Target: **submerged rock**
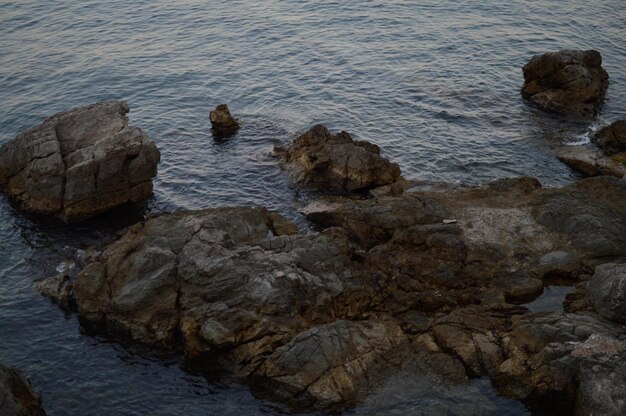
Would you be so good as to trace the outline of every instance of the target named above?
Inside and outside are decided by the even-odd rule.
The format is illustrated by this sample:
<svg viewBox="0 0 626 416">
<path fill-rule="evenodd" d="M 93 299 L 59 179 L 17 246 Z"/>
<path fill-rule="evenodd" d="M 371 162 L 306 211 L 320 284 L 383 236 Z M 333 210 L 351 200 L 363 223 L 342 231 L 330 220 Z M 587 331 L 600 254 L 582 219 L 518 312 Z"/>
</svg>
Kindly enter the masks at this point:
<svg viewBox="0 0 626 416">
<path fill-rule="evenodd" d="M 316 125 L 299 137 L 287 148 L 277 150 L 282 162 L 282 166 L 291 174 L 292 181 L 296 186 L 321 190 L 354 191 L 365 191 L 370 189 L 392 185 L 401 180 L 400 169 L 398 165 L 381 156 L 379 147 L 366 141 L 354 141 L 347 132 L 332 134 L 323 125 Z M 391 186 L 384 193 L 402 193 L 402 186 Z"/>
<path fill-rule="evenodd" d="M 592 140 L 594 142 L 601 148 L 602 148 L 607 155 L 614 155 L 621 152 L 626 152 L 626 120 L 620 120 L 600 129 L 597 133 L 593 135 Z"/>
<path fill-rule="evenodd" d="M 0 416 L 45 416 L 46 413 L 42 407 L 40 395 L 34 390 L 29 380 L 25 378 L 19 370 L 0 365 Z"/>
<path fill-rule="evenodd" d="M 523 97 L 537 105 L 541 109 L 567 115 L 586 117 L 594 114 L 600 106 L 608 87 L 609 79 L 607 72 L 601 67 L 602 59 L 600 53 L 594 50 L 583 51 L 575 50 L 563 50 L 534 56 L 523 68 L 523 72 L 525 81 L 521 91 Z"/>
<path fill-rule="evenodd" d="M 238 121 L 232 116 L 228 107 L 226 104 L 221 104 L 216 107 L 216 109 L 210 112 L 210 120 L 214 134 L 219 138 L 227 137 L 235 133 L 239 127 Z"/>
<path fill-rule="evenodd" d="M 54 115 L 39 125 L 27 130 L 0 148 L 0 190 L 4 192 L 24 210 L 38 214 L 51 214 L 66 222 L 81 220 L 125 203 L 141 201 L 152 195 L 152 178 L 156 175 L 160 154 L 156 146 L 142 130 L 128 125 L 128 104 L 123 101 L 107 101 L 78 108 Z"/>
<path fill-rule="evenodd" d="M 609 175 L 621 178 L 626 174 L 626 153 L 616 155 L 612 157 L 606 156 L 603 151 L 592 146 L 564 146 L 557 149 L 555 153 L 558 158 L 573 169 L 587 176 Z"/>
<path fill-rule="evenodd" d="M 605 318 L 626 324 L 626 264 L 606 264 L 598 266 L 593 276 L 587 286 L 590 301 L 596 311 Z"/>
</svg>

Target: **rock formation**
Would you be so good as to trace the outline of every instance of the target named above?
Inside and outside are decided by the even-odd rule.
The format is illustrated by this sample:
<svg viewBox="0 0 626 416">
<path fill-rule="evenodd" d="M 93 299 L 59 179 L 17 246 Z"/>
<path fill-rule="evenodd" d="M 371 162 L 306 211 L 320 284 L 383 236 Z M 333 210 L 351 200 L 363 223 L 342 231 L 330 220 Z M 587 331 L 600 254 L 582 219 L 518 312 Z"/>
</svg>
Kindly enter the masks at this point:
<svg viewBox="0 0 626 416">
<path fill-rule="evenodd" d="M 569 50 L 563 50 L 534 56 L 523 68 L 523 73 L 525 82 L 521 91 L 522 96 L 544 110 L 562 114 L 580 117 L 588 117 L 594 114 L 600 106 L 608 86 L 609 80 L 608 73 L 601 67 L 602 59 L 600 53 L 594 50 L 585 51 Z"/>
<path fill-rule="evenodd" d="M 530 313 L 520 304 L 541 294 L 544 282 L 557 277 L 573 284 L 584 281 L 598 264 L 626 262 L 626 183 L 613 177 L 588 178 L 566 187 L 545 189 L 533 178 L 500 180 L 481 188 L 450 186 L 412 190 L 401 195 L 359 200 L 343 197 L 327 197 L 310 207 L 306 216 L 323 231 L 298 235 L 295 226 L 279 215 L 261 208 L 223 208 L 161 215 L 134 226 L 100 253 L 93 252 L 76 279 L 64 274 L 38 283 L 41 291 L 64 305 L 75 308 L 85 325 L 93 325 L 107 333 L 159 348 L 182 350 L 193 368 L 225 370 L 248 382 L 258 395 L 287 403 L 295 409 L 340 410 L 363 398 L 397 369 L 419 362 L 433 362 L 418 369 L 441 383 L 467 383 L 468 377 L 491 376 L 502 393 L 531 402 L 558 395 L 572 409 L 603 408 L 610 414 L 619 414 L 626 387 L 618 382 L 598 396 L 593 392 L 623 374 L 624 335 L 597 315 Z"/>
<path fill-rule="evenodd" d="M 226 104 L 221 104 L 216 107 L 216 109 L 210 112 L 210 119 L 214 135 L 218 138 L 225 138 L 235 133 L 239 127 L 238 121 L 232 116 L 228 107 Z"/>
<path fill-rule="evenodd" d="M 379 147 L 366 141 L 354 141 L 347 132 L 332 134 L 323 125 L 316 125 L 300 136 L 289 147 L 276 149 L 283 167 L 289 172 L 295 186 L 328 191 L 365 191 L 386 186 L 385 193 L 401 193 L 403 188 L 401 184 L 400 167 L 381 156 Z"/>
<path fill-rule="evenodd" d="M 0 148 L 0 190 L 4 192 L 24 210 L 38 214 L 51 214 L 66 222 L 81 220 L 120 205 L 145 199 L 152 195 L 152 178 L 156 175 L 160 154 L 156 146 L 142 130 L 128 125 L 128 104 L 122 101 L 108 101 L 82 107 L 54 115 L 42 123 L 23 132 Z"/>
<path fill-rule="evenodd" d="M 0 365 L 0 416 L 45 416 L 45 412 L 42 407 L 40 395 L 34 390 L 30 382 L 22 374 L 19 370 Z"/>
</svg>

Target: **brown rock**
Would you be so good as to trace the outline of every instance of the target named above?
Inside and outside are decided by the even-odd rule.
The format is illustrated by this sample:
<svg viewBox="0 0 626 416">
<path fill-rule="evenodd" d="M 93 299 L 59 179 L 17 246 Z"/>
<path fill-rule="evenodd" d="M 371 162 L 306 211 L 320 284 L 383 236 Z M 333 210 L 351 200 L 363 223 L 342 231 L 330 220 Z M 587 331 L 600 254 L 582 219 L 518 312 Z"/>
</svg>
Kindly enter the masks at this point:
<svg viewBox="0 0 626 416">
<path fill-rule="evenodd" d="M 216 107 L 216 109 L 210 112 L 210 119 L 214 133 L 218 138 L 227 137 L 234 134 L 239 129 L 239 122 L 232 116 L 228 107 L 226 104 L 221 104 Z"/>
<path fill-rule="evenodd" d="M 612 158 L 605 155 L 602 150 L 591 146 L 564 146 L 557 149 L 555 153 L 558 158 L 573 169 L 584 174 L 586 176 L 591 176 L 608 175 L 622 178 L 626 173 L 626 158 L 623 162 L 620 158 L 619 154 L 612 157 Z"/>
<path fill-rule="evenodd" d="M 608 86 L 608 73 L 601 67 L 602 59 L 600 53 L 594 50 L 585 51 L 569 50 L 564 50 L 535 56 L 523 67 L 523 72 L 525 81 L 521 93 L 524 98 L 534 103 L 541 109 L 567 115 L 586 117 L 593 115 L 600 106 Z"/>
<path fill-rule="evenodd" d="M 597 133 L 593 135 L 592 140 L 594 142 L 605 151 L 606 154 L 611 155 L 622 152 L 626 152 L 626 120 L 620 120 L 600 129 Z"/>
<path fill-rule="evenodd" d="M 401 179 L 399 166 L 380 156 L 380 149 L 376 145 L 362 141 L 354 141 L 347 132 L 342 132 L 332 135 L 323 125 L 316 125 L 299 137 L 286 149 L 277 149 L 283 166 L 291 175 L 293 182 L 295 186 L 323 190 L 362 191 L 393 184 Z M 401 192 L 401 187 L 397 186 L 393 190 L 389 189 L 387 193 Z"/>
<path fill-rule="evenodd" d="M 42 407 L 40 395 L 34 390 L 29 380 L 25 378 L 19 370 L 0 365 L 0 415 L 5 416 L 45 416 L 46 413 Z"/>
</svg>

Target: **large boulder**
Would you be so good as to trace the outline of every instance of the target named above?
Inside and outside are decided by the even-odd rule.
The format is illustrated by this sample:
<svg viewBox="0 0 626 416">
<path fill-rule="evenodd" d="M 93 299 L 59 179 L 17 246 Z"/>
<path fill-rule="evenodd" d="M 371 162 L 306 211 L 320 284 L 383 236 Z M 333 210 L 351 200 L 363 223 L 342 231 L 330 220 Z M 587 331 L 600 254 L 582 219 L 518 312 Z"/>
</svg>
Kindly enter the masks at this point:
<svg viewBox="0 0 626 416">
<path fill-rule="evenodd" d="M 300 136 L 287 148 L 278 148 L 277 152 L 281 159 L 282 165 L 291 175 L 292 181 L 296 186 L 321 190 L 350 191 L 364 191 L 397 183 L 401 179 L 399 166 L 380 156 L 380 147 L 365 141 L 354 141 L 347 132 L 332 134 L 323 125 L 316 125 Z M 389 192 L 402 192 L 390 187 Z"/>
<path fill-rule="evenodd" d="M 38 214 L 51 214 L 66 222 L 81 220 L 120 205 L 145 199 L 152 195 L 152 178 L 156 175 L 160 154 L 156 146 L 141 129 L 128 125 L 128 104 L 123 101 L 107 101 L 78 108 L 54 115 L 40 124 L 23 132 L 0 148 L 0 190 L 4 192 L 24 210 Z"/>
<path fill-rule="evenodd" d="M 40 395 L 34 390 L 29 380 L 25 378 L 19 370 L 0 365 L 0 416 L 45 416 L 45 412 L 42 407 Z"/>
<path fill-rule="evenodd" d="M 593 276 L 587 286 L 590 301 L 596 311 L 605 318 L 623 323 L 626 323 L 626 264 L 604 264 L 597 267 Z"/>
<path fill-rule="evenodd" d="M 544 110 L 567 115 L 587 117 L 595 113 L 601 104 L 608 86 L 609 80 L 608 73 L 601 67 L 602 59 L 600 53 L 594 50 L 583 51 L 575 50 L 563 50 L 534 56 L 523 68 L 524 82 L 521 92 L 522 96 Z"/>
<path fill-rule="evenodd" d="M 620 120 L 604 127 L 595 133 L 592 137 L 592 141 L 596 143 L 600 147 L 609 155 L 613 155 L 622 152 L 626 152 L 626 120 Z"/>
</svg>

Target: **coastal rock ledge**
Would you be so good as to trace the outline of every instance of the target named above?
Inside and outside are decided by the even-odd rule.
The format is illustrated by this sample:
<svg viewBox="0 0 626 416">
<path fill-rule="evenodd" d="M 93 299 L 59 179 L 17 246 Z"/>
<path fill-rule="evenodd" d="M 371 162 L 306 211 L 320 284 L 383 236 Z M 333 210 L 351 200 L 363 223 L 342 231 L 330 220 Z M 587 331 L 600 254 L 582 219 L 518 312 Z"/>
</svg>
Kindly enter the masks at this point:
<svg viewBox="0 0 626 416">
<path fill-rule="evenodd" d="M 128 125 L 128 104 L 123 101 L 106 101 L 74 109 L 54 115 L 38 125 L 23 132 L 0 148 L 0 189 L 21 208 L 31 213 L 53 215 L 65 222 L 78 221 L 98 214 L 125 203 L 142 201 L 152 195 L 152 178 L 156 176 L 160 153 L 156 146 L 141 129 Z"/>
<path fill-rule="evenodd" d="M 565 115 L 580 117 L 588 117 L 593 115 L 599 108 L 607 90 L 609 82 L 609 77 L 607 73 L 602 67 L 602 59 L 600 53 L 594 50 L 583 51 L 577 50 L 564 50 L 535 56 L 523 67 L 524 83 L 521 92 L 522 96 L 536 105 L 541 109 Z"/>
<path fill-rule="evenodd" d="M 0 416 L 45 416 L 46 414 L 42 407 L 40 395 L 34 390 L 31 384 L 22 374 L 19 370 L 0 365 Z"/>
<path fill-rule="evenodd" d="M 75 310 L 85 326 L 125 340 L 139 342 L 158 350 L 183 351 L 191 369 L 212 373 L 224 371 L 248 383 L 258 396 L 286 403 L 296 410 L 341 410 L 368 398 L 401 369 L 441 387 L 468 384 L 470 378 L 489 376 L 500 393 L 544 408 L 554 403 L 563 414 L 625 414 L 626 335 L 619 325 L 593 313 L 583 314 L 572 310 L 532 313 L 520 304 L 535 299 L 554 278 L 577 284 L 587 281 L 597 265 L 626 261 L 626 183 L 616 178 L 597 176 L 560 188 L 544 188 L 533 178 L 499 180 L 479 189 L 444 185 L 437 189 L 412 189 L 400 195 L 356 200 L 350 197 L 327 197 L 315 202 L 306 215 L 322 231 L 299 234 L 295 225 L 279 214 L 258 207 L 219 208 L 159 215 L 133 226 L 101 252 L 87 251 L 85 266 L 76 277 L 65 273 L 38 282 L 40 292 Z"/>
</svg>

